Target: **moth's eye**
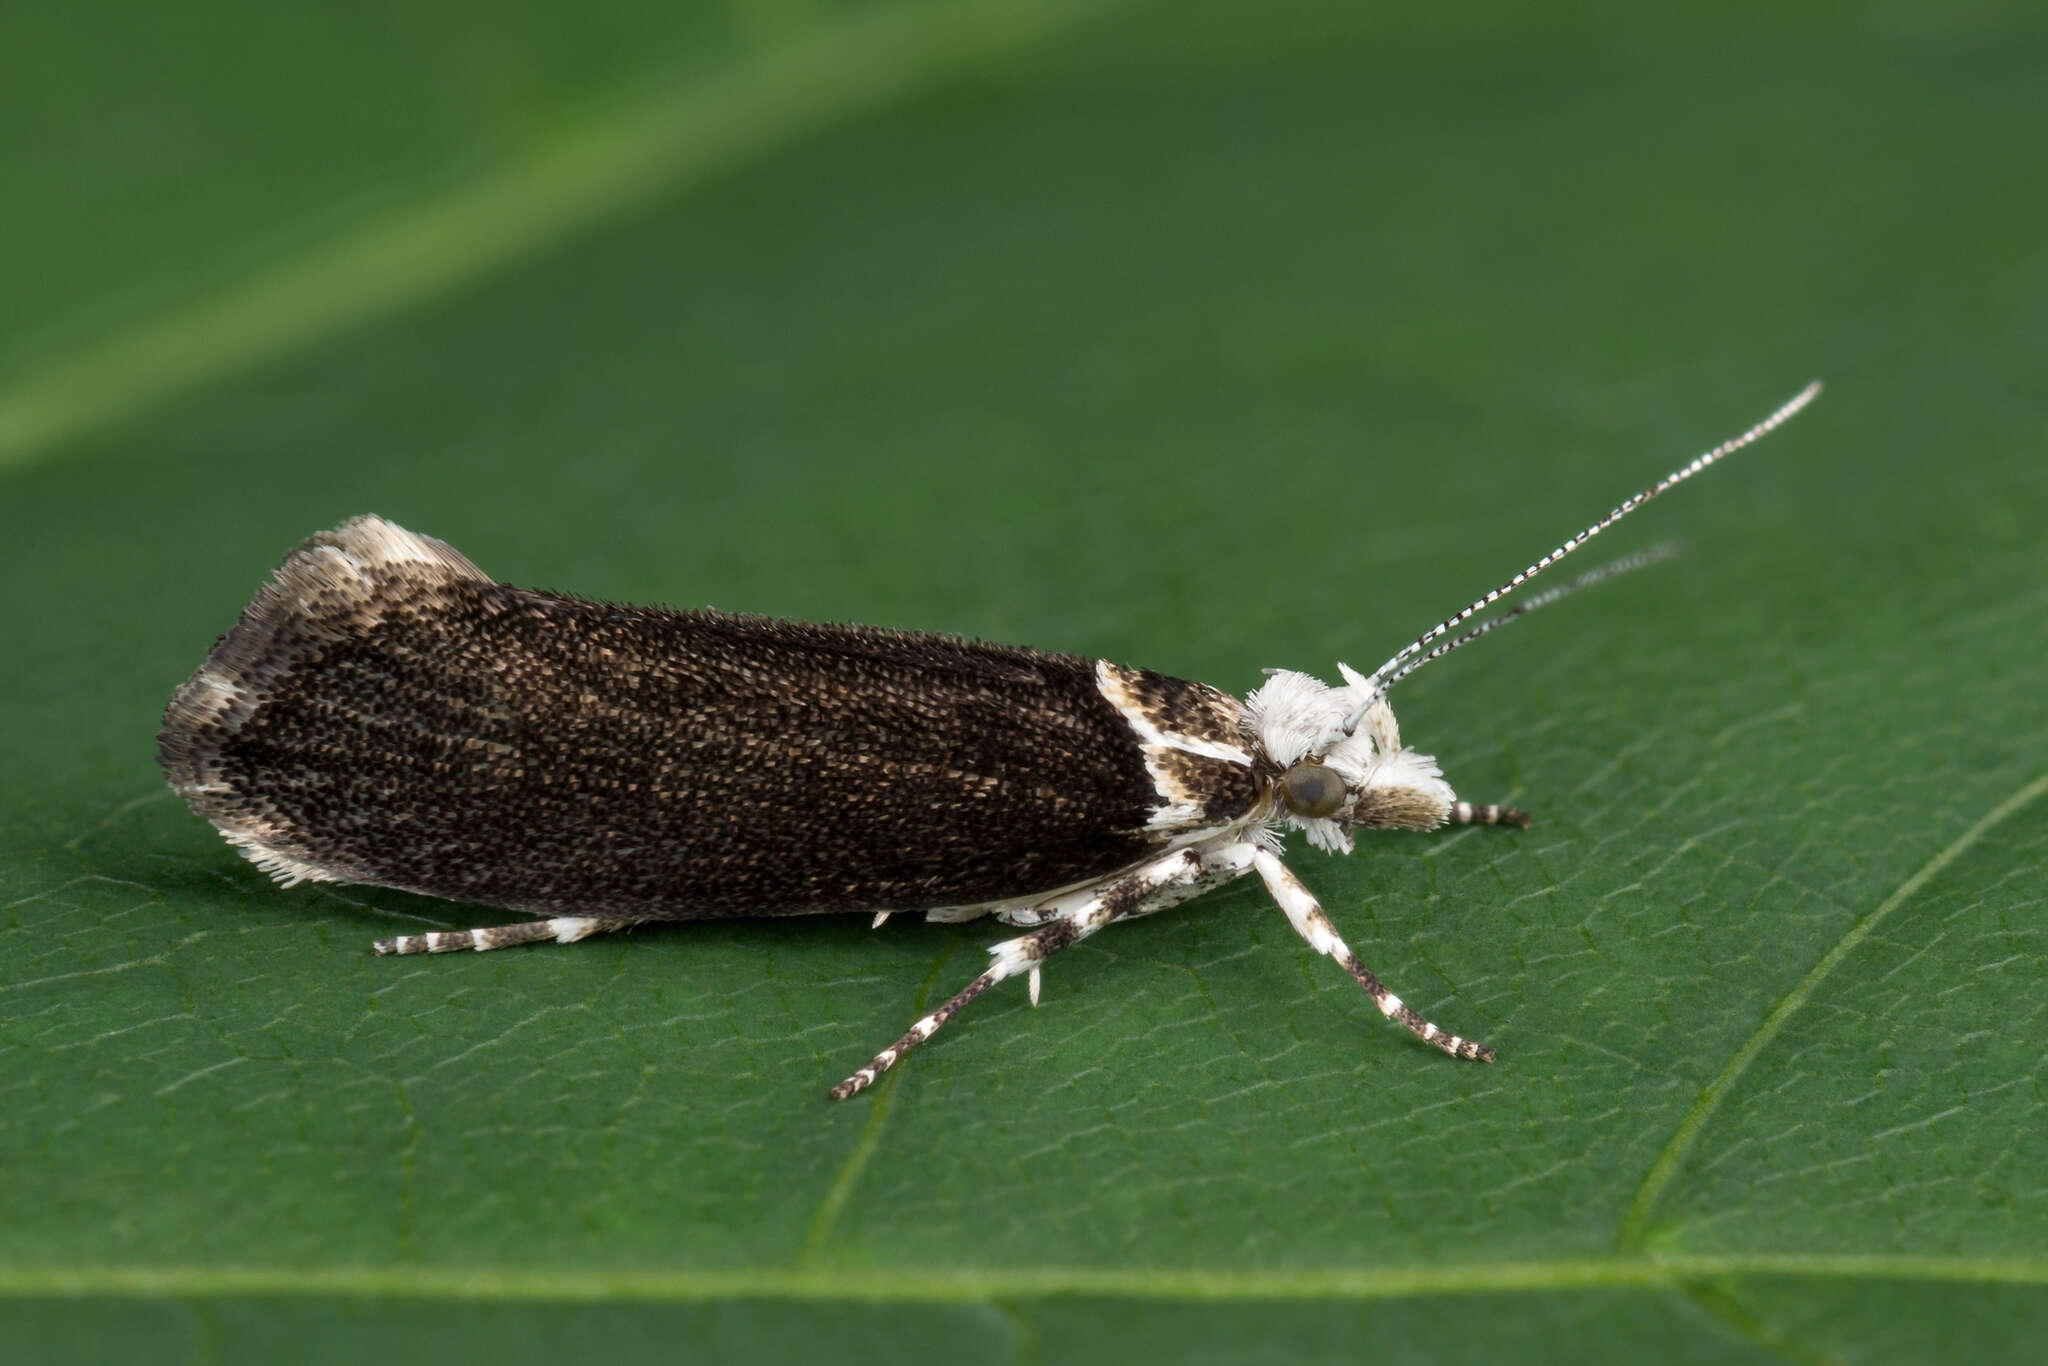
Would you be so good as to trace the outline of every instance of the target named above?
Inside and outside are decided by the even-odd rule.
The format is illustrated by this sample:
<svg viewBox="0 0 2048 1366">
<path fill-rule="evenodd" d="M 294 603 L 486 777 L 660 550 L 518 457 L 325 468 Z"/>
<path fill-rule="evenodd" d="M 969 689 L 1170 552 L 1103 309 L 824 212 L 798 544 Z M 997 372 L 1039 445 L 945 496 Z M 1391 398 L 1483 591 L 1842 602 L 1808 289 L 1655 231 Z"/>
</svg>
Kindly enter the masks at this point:
<svg viewBox="0 0 2048 1366">
<path fill-rule="evenodd" d="M 1332 769 L 1316 764 L 1300 764 L 1288 771 L 1281 780 L 1281 795 L 1286 806 L 1295 815 L 1311 818 L 1323 818 L 1335 814 L 1345 802 L 1347 793 L 1343 780 Z"/>
</svg>

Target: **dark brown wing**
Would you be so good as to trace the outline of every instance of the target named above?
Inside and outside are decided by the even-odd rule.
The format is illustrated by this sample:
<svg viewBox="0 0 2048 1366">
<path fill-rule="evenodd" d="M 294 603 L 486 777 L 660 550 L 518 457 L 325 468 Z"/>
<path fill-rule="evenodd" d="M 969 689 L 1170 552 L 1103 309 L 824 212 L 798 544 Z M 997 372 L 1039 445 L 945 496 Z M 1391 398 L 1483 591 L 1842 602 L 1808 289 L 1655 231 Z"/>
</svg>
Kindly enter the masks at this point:
<svg viewBox="0 0 2048 1366">
<path fill-rule="evenodd" d="M 444 544 L 362 517 L 298 549 L 168 708 L 159 753 L 172 785 L 256 861 L 281 877 L 365 882 L 541 913 L 688 918 L 964 905 L 1048 891 L 1126 867 L 1180 832 L 1159 822 L 1163 795 L 1125 716 L 1102 695 L 1094 660 L 923 634 L 609 605 L 497 584 Z M 1239 815 L 1257 799 L 1249 767 L 1194 757 L 1209 797 L 1202 820 Z"/>
</svg>

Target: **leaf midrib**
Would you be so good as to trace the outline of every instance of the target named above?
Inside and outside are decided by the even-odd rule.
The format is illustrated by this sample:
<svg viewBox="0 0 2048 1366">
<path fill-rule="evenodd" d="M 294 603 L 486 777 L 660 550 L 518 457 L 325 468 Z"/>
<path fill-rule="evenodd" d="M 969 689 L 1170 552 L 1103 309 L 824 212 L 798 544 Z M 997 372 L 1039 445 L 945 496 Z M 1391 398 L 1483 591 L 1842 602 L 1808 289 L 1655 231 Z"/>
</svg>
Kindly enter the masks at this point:
<svg viewBox="0 0 2048 1366">
<path fill-rule="evenodd" d="M 1649 1256 L 1620 1255 L 1550 1260 L 1510 1260 L 1249 1270 L 1142 1267 L 1047 1266 L 981 1269 L 917 1267 L 586 1270 L 407 1265 L 298 1268 L 236 1265 L 180 1267 L 142 1264 L 0 1265 L 0 1300 L 61 1296 L 149 1297 L 276 1295 L 484 1302 L 690 1302 L 739 1299 L 951 1303 L 1050 1298 L 1147 1299 L 1207 1302 L 1350 1301 L 1495 1293 L 1540 1293 L 1598 1289 L 1683 1290 L 1700 1282 L 1757 1277 L 1844 1281 L 2048 1285 L 2048 1256 L 1750 1253 Z"/>
</svg>

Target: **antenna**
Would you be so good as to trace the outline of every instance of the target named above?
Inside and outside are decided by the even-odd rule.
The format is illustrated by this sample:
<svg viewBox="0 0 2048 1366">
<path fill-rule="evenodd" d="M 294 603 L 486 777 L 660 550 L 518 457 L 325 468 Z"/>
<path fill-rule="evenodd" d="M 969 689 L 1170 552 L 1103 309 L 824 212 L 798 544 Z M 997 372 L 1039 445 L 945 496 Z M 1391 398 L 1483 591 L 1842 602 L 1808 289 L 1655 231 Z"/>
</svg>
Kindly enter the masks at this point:
<svg viewBox="0 0 2048 1366">
<path fill-rule="evenodd" d="M 1753 427 L 1709 450 L 1655 484 L 1625 500 L 1601 519 L 1501 585 L 1429 630 L 1385 662 L 1362 684 L 1364 699 L 1344 718 L 1343 733 L 1353 734 L 1368 710 L 1392 685 L 1424 665 L 1485 634 L 1514 617 L 1605 578 L 1653 562 L 1644 557 L 1629 557 L 1563 586 L 1562 591 L 1538 596 L 1416 661 L 1415 657 L 1444 635 L 1508 595 L 1654 497 L 1712 466 L 1724 457 L 1754 443 L 1794 417 L 1817 397 L 1823 387 L 1817 379 Z M 1667 556 L 1644 552 L 1660 559 Z"/>
<path fill-rule="evenodd" d="M 1682 545 L 1676 541 L 1665 541 L 1645 550 L 1625 556 L 1525 599 L 1510 609 L 1409 661 L 1384 680 L 1377 690 L 1382 695 L 1418 669 L 1486 635 L 1510 621 L 1605 580 L 1661 563 L 1681 553 Z"/>
</svg>

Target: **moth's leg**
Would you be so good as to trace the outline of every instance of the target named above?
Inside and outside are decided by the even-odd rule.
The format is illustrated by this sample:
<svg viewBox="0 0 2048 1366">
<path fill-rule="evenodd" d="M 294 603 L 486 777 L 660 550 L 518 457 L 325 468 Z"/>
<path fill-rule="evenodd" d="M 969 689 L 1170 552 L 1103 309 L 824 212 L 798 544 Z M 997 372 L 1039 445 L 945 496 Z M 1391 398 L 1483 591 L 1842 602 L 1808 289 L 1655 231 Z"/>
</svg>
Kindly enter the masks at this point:
<svg viewBox="0 0 2048 1366">
<path fill-rule="evenodd" d="M 1039 926 L 1061 918 L 1067 913 L 1062 907 L 1067 898 L 1062 898 L 1054 901 L 1027 906 L 1018 906 L 996 911 L 992 914 L 996 920 L 1005 925 L 1021 928 L 1030 928 Z M 1080 897 L 1081 902 L 1087 899 L 1085 894 Z"/>
<path fill-rule="evenodd" d="M 1122 915 L 1124 919 L 1148 916 L 1181 904 L 1225 883 L 1233 881 L 1252 871 L 1252 855 L 1256 846 L 1245 843 L 1236 843 L 1199 852 L 1200 869 L 1192 878 L 1160 887 Z"/>
<path fill-rule="evenodd" d="M 1193 876 L 1162 885 L 1135 905 L 1120 913 L 1118 918 L 1134 918 L 1164 911 L 1251 872 L 1251 844 L 1240 843 L 1188 850 L 1200 857 L 1201 867 Z M 1098 897 L 1098 888 L 1087 888 L 1034 904 L 1012 906 L 993 912 L 994 918 L 1007 925 L 1030 928 L 1070 917 Z"/>
<path fill-rule="evenodd" d="M 396 937 L 375 942 L 371 947 L 376 955 L 401 955 L 469 950 L 481 951 L 537 942 L 572 943 L 597 933 L 619 930 L 641 922 L 639 917 L 557 917 L 494 927 Z"/>
<path fill-rule="evenodd" d="M 1039 968 L 1047 959 L 1144 903 L 1162 889 L 1194 881 L 1202 876 L 1203 858 L 1189 849 L 1144 866 L 1101 886 L 1078 905 L 1028 933 L 992 946 L 990 966 L 941 1006 L 913 1024 L 909 1030 L 828 1093 L 833 1100 L 845 1100 L 870 1086 L 877 1078 L 990 987 L 1020 972 L 1029 972 L 1035 980 Z"/>
<path fill-rule="evenodd" d="M 1452 804 L 1447 820 L 1448 824 L 1500 825 L 1526 829 L 1532 824 L 1529 814 L 1519 809 L 1490 804 L 1480 804 L 1458 801 Z"/>
<path fill-rule="evenodd" d="M 1487 1062 L 1495 1061 L 1492 1047 L 1445 1032 L 1410 1009 L 1371 972 L 1345 944 L 1311 893 L 1274 854 L 1260 847 L 1253 854 L 1254 865 L 1268 889 L 1299 934 L 1320 953 L 1333 957 L 1365 990 L 1385 1016 L 1398 1021 L 1428 1043 L 1456 1057 Z"/>
<path fill-rule="evenodd" d="M 1201 859 L 1201 867 L 1191 876 L 1161 885 L 1130 907 L 1117 913 L 1117 919 L 1145 917 L 1168 909 L 1251 872 L 1251 845 L 1241 843 L 1203 850 L 1189 850 Z M 1085 891 L 1071 893 L 1036 906 L 997 912 L 997 918 L 1008 924 L 1031 927 L 1070 917 L 1084 909 L 1092 894 Z M 1029 973 L 1028 1000 L 1036 1008 L 1041 994 L 1041 969 L 1033 966 Z"/>
</svg>

